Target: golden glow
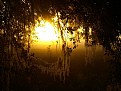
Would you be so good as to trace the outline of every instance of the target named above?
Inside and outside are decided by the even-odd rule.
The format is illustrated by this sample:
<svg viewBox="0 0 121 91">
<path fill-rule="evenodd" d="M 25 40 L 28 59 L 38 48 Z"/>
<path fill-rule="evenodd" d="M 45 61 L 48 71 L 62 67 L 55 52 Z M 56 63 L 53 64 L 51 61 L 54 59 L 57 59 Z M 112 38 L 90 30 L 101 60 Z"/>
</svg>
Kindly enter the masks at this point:
<svg viewBox="0 0 121 91">
<path fill-rule="evenodd" d="M 75 31 L 70 31 L 66 29 L 69 27 L 75 27 L 75 24 L 71 24 L 71 22 L 69 22 L 65 24 L 63 23 L 67 21 L 65 20 L 61 20 L 60 17 L 60 13 L 58 12 L 54 17 L 50 19 L 50 21 L 45 20 L 41 17 L 40 17 L 36 20 L 35 21 L 35 29 L 34 27 L 35 32 L 34 35 L 39 39 L 35 39 L 35 40 L 43 42 L 47 42 L 45 43 L 53 41 L 58 41 L 58 40 L 60 41 L 63 36 L 64 41 L 70 41 L 70 39 L 74 38 L 79 37 L 78 33 L 81 34 L 79 33 L 83 33 L 83 27 L 81 26 Z M 74 33 L 71 33 L 72 32 Z"/>
<path fill-rule="evenodd" d="M 121 39 L 121 33 L 119 36 L 119 39 Z"/>
<path fill-rule="evenodd" d="M 40 41 L 54 41 L 58 40 L 58 37 L 55 31 L 55 29 L 52 24 L 46 21 L 44 21 L 42 20 L 39 24 L 38 22 L 35 28 L 35 31 L 37 36 Z"/>
<path fill-rule="evenodd" d="M 81 26 L 76 30 L 80 33 L 83 33 L 83 27 Z"/>
</svg>

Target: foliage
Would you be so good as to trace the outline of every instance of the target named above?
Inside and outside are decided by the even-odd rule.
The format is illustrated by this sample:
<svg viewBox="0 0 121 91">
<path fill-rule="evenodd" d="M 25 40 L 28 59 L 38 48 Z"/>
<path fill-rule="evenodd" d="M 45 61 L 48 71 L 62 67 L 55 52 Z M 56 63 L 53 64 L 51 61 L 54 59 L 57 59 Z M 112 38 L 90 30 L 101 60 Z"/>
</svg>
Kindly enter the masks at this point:
<svg viewBox="0 0 121 91">
<path fill-rule="evenodd" d="M 27 67 L 27 64 L 26 64 L 29 57 L 28 58 L 30 48 L 31 38 L 32 26 L 34 25 L 34 21 L 33 10 L 32 4 L 30 0 L 11 0 L 13 1 L 6 0 L 2 0 L 1 3 L 1 17 L 0 40 L 1 41 L 0 46 L 1 50 L 0 51 L 0 58 L 2 59 L 1 63 L 2 61 L 4 64 L 9 64 L 9 66 L 10 68 L 14 66 L 15 66 L 15 70 L 16 68 L 20 69 L 23 69 L 23 66 Z M 8 62 L 6 63 L 6 60 L 8 60 Z M 5 65 L 2 66 L 6 67 Z"/>
</svg>

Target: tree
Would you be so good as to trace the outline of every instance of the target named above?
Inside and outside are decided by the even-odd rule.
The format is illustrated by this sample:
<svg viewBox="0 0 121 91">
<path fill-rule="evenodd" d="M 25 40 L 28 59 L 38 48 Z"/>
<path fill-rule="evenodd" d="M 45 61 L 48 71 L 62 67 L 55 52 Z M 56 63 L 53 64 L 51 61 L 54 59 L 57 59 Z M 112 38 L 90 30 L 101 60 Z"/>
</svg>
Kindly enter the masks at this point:
<svg viewBox="0 0 121 91">
<path fill-rule="evenodd" d="M 32 26 L 34 25 L 34 17 L 32 3 L 31 4 L 30 0 L 10 0 L 2 0 L 0 3 L 1 3 L 0 8 L 1 6 L 1 14 L 2 18 L 0 32 L 0 51 L 0 63 L 2 63 L 2 66 L 5 72 L 5 83 L 3 89 L 6 89 L 4 90 L 9 91 L 10 81 L 11 69 L 14 70 L 19 69 L 19 70 L 24 68 L 24 66 L 23 62 L 26 63 L 27 63 L 29 51 L 30 47 Z M 26 64 L 25 69 L 27 65 L 28 64 Z M 16 63 L 18 64 L 15 64 Z M 20 66 L 17 66 L 18 65 Z"/>
</svg>

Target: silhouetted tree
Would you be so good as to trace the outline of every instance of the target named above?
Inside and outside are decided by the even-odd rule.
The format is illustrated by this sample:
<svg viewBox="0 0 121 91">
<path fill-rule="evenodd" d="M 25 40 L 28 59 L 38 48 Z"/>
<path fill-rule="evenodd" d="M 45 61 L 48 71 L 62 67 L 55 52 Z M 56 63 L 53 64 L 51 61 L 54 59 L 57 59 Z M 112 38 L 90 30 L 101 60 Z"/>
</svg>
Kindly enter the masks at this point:
<svg viewBox="0 0 121 91">
<path fill-rule="evenodd" d="M 9 91 L 10 81 L 10 76 L 11 68 L 13 68 L 13 66 L 17 66 L 17 65 L 13 65 L 16 61 L 18 65 L 19 64 L 19 67 L 14 68 L 14 71 L 16 68 L 23 67 L 23 63 L 21 63 L 23 59 L 26 62 L 28 58 L 28 56 L 30 45 L 31 33 L 31 29 L 34 23 L 34 13 L 31 1 L 29 0 L 2 0 L 0 3 L 1 12 L 0 33 L 0 52 L 0 63 L 4 64 L 2 65 L 5 72 L 5 79 L 3 79 L 5 83 L 4 84 L 5 87 L 2 88 L 6 90 L 7 91 Z M 24 56 L 20 56 L 21 54 L 23 55 L 24 53 Z"/>
</svg>

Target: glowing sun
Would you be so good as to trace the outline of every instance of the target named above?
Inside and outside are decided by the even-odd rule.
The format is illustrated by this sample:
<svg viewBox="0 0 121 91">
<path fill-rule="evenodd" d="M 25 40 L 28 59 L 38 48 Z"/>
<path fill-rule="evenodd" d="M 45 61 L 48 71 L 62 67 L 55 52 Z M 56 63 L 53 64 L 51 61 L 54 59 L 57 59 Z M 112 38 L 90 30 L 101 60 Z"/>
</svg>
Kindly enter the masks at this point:
<svg viewBox="0 0 121 91">
<path fill-rule="evenodd" d="M 37 36 L 40 41 L 54 41 L 58 40 L 57 34 L 55 33 L 55 29 L 51 23 L 47 22 L 40 22 L 40 23 L 36 28 L 35 26 L 35 31 Z"/>
</svg>

